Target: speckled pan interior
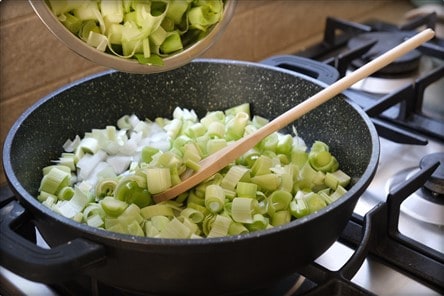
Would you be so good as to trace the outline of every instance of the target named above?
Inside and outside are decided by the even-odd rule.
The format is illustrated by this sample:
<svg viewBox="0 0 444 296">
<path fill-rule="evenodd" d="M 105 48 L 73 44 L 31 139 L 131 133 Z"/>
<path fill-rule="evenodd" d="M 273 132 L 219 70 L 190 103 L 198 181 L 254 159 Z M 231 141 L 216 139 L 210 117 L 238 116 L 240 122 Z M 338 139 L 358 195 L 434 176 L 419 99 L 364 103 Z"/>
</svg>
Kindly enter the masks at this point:
<svg viewBox="0 0 444 296">
<path fill-rule="evenodd" d="M 5 151 L 10 152 L 4 159 L 6 173 L 11 177 L 13 173 L 16 178 L 8 178 L 20 183 L 30 195 L 36 195 L 41 177 L 41 168 L 49 164 L 60 155 L 65 140 L 84 133 L 94 128 L 102 128 L 117 121 L 122 115 L 136 113 L 140 118 L 170 117 L 176 106 L 193 109 L 201 116 L 209 110 L 221 110 L 242 103 L 249 102 L 252 106 L 252 113 L 272 119 L 322 88 L 305 77 L 257 64 L 218 60 L 197 60 L 181 68 L 164 73 L 145 75 L 111 72 L 77 82 L 42 99 L 22 115 L 9 133 Z M 376 137 L 368 127 L 368 121 L 362 118 L 362 113 L 345 101 L 343 97 L 337 97 L 301 118 L 295 124 L 298 133 L 310 145 L 315 139 L 327 142 L 340 162 L 341 167 L 356 179 L 360 178 L 369 165 L 375 154 L 372 147 Z"/>
</svg>

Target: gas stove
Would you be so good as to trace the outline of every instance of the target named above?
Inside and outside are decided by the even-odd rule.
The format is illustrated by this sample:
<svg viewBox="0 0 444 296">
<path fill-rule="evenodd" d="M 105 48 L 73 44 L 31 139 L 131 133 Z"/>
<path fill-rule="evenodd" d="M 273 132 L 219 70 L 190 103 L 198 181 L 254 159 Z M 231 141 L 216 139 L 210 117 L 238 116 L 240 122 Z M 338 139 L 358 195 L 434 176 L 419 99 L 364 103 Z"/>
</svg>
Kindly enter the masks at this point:
<svg viewBox="0 0 444 296">
<path fill-rule="evenodd" d="M 371 184 L 359 200 L 352 217 L 337 242 L 312 264 L 263 291 L 255 291 L 253 295 L 399 295 L 439 295 L 444 293 L 444 98 L 444 40 L 438 37 L 346 91 L 348 98 L 363 108 L 371 118 L 380 136 L 381 152 L 378 169 Z M 327 18 L 323 41 L 304 50 L 290 55 L 273 57 L 262 62 L 302 73 L 330 83 L 343 76 L 385 50 L 387 45 L 391 47 L 411 36 L 422 27 L 434 28 L 437 20 L 436 14 L 431 13 L 399 26 L 379 21 L 370 21 L 362 24 L 334 18 Z M 81 278 L 54 287 L 28 281 L 1 267 L 1 295 L 33 294 L 56 295 L 130 295 L 102 285 L 93 279 Z M 1 199 L 15 198 L 7 188 L 2 188 Z M 37 233 L 36 244 L 46 245 Z M 321 65 L 323 70 L 311 71 Z"/>
</svg>

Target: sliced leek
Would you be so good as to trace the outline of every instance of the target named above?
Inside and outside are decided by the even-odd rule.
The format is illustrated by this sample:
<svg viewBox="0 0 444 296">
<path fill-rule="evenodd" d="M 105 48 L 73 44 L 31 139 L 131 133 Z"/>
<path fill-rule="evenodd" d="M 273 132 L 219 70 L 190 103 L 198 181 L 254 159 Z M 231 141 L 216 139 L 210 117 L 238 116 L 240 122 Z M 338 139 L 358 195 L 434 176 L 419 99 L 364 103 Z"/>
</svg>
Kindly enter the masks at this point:
<svg viewBox="0 0 444 296">
<path fill-rule="evenodd" d="M 338 168 L 338 161 L 331 153 L 327 144 L 316 140 L 309 149 L 300 137 L 279 133 L 274 133 L 233 163 L 187 192 L 170 201 L 155 204 L 151 196 L 181 182 L 181 175 L 188 168 L 199 170 L 199 161 L 240 137 L 266 124 L 267 120 L 257 115 L 250 120 L 250 104 L 242 104 L 223 111 L 210 111 L 200 120 L 193 110 L 175 108 L 172 117 L 142 120 L 135 115 L 124 115 L 117 121 L 116 126 L 109 125 L 102 129 L 95 129 L 85 133 L 83 138 L 78 135 L 72 140 L 67 140 L 63 146 L 65 150 L 54 164 L 44 168 L 38 198 L 44 205 L 67 217 L 90 226 L 135 236 L 190 239 L 244 234 L 278 226 L 319 211 L 343 196 L 351 182 L 351 177 Z M 109 3 L 107 18 L 120 18 L 120 13 Z M 178 12 L 184 7 L 176 3 Z M 142 16 L 133 15 L 134 21 Z"/>
<path fill-rule="evenodd" d="M 141 64 L 163 65 L 163 58 L 170 56 L 197 42 L 208 34 L 209 30 L 222 19 L 224 2 L 220 0 L 205 0 L 195 1 L 183 0 L 177 1 L 173 0 L 165 1 L 129 1 L 119 0 L 107 1 L 47 0 L 53 13 L 67 29 L 93 47 L 100 51 L 109 53 L 125 59 L 135 58 Z"/>
</svg>

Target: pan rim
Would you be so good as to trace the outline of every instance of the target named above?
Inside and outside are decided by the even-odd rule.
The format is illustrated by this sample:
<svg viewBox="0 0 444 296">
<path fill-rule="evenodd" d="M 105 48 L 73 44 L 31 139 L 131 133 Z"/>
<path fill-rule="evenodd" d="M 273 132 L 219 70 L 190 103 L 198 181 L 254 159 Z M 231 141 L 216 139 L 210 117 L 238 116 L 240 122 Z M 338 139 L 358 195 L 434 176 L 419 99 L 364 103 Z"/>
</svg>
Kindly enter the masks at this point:
<svg viewBox="0 0 444 296">
<path fill-rule="evenodd" d="M 253 232 L 246 234 L 216 238 L 192 239 L 175 239 L 153 238 L 116 233 L 106 230 L 96 228 L 80 223 L 56 213 L 42 204 L 21 185 L 12 167 L 10 156 L 12 143 L 19 128 L 29 115 L 41 105 L 68 89 L 97 78 L 119 72 L 115 70 L 108 70 L 94 74 L 89 75 L 63 86 L 40 99 L 21 114 L 12 126 L 5 139 L 3 153 L 3 164 L 6 177 L 14 192 L 23 200 L 44 215 L 71 228 L 74 228 L 82 233 L 109 242 L 116 241 L 120 244 L 125 243 L 129 245 L 136 243 L 140 245 L 163 246 L 175 246 L 179 247 L 215 244 L 231 244 L 235 242 L 250 240 L 265 236 L 272 236 L 317 219 L 329 211 L 362 193 L 371 181 L 376 171 L 379 158 L 380 145 L 376 129 L 367 114 L 356 104 L 350 100 L 342 93 L 346 101 L 360 116 L 367 126 L 371 138 L 372 148 L 368 165 L 360 178 L 348 191 L 345 196 L 317 212 L 295 220 L 283 225 L 264 230 Z M 190 63 L 229 64 L 239 66 L 257 67 L 279 72 L 307 80 L 322 87 L 326 87 L 326 84 L 311 77 L 285 69 L 253 62 L 226 59 L 206 58 L 198 58 Z"/>
</svg>

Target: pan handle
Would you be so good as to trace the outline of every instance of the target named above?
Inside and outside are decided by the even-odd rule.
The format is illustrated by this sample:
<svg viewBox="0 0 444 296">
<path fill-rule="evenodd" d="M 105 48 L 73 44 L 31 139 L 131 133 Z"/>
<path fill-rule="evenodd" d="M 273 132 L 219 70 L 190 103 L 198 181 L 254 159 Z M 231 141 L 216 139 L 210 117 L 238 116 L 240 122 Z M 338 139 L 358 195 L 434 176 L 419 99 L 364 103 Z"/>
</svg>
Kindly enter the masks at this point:
<svg viewBox="0 0 444 296">
<path fill-rule="evenodd" d="M 272 66 L 289 70 L 314 78 L 325 83 L 329 85 L 335 82 L 339 77 L 339 72 L 333 67 L 327 64 L 321 62 L 298 56 L 290 55 L 276 55 L 278 56 L 273 56 L 262 61 L 260 63 Z"/>
<path fill-rule="evenodd" d="M 0 248 L 0 265 L 21 276 L 32 281 L 40 282 L 50 284 L 63 282 L 98 263 L 104 261 L 105 257 L 105 248 L 101 246 L 82 238 L 78 238 L 61 245 L 48 249 L 39 246 L 14 231 L 16 229 L 30 221 L 31 217 L 26 212 L 24 208 L 15 200 L 3 205 L 0 211 L 1 215 L 0 222 L 1 239 Z"/>
</svg>

